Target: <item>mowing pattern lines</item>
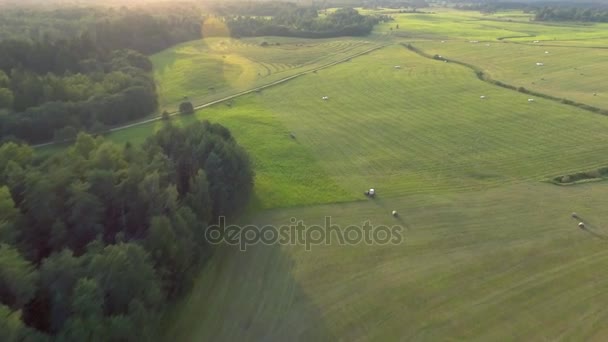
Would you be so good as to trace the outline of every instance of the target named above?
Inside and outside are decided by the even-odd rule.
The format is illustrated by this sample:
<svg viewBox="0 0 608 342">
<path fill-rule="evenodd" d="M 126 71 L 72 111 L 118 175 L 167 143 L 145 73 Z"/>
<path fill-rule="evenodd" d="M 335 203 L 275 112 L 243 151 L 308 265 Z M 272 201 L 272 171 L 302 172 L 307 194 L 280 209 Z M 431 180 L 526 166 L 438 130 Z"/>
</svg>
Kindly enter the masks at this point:
<svg viewBox="0 0 608 342">
<path fill-rule="evenodd" d="M 161 106 L 172 109 L 186 96 L 198 103 L 211 101 L 273 81 L 327 64 L 370 49 L 379 44 L 365 40 L 313 40 L 289 38 L 270 38 L 231 39 L 227 38 L 211 38 L 185 43 L 152 56 L 152 60 L 155 65 L 155 77 L 158 84 Z M 260 46 L 265 41 L 269 46 Z"/>
<path fill-rule="evenodd" d="M 608 62 L 608 49 L 601 49 L 547 46 L 543 43 L 535 44 L 492 43 L 489 47 L 485 43 L 475 44 L 459 41 L 451 41 L 444 43 L 433 41 L 417 42 L 415 45 L 431 55 L 438 54 L 448 58 L 474 65 L 488 73 L 492 78 L 512 85 L 587 104 L 608 110 L 608 83 L 603 79 Z M 539 62 L 545 64 L 539 67 L 535 64 Z"/>
<path fill-rule="evenodd" d="M 264 93 L 260 99 L 265 107 L 272 111 L 311 148 L 326 170 L 349 189 L 381 188 L 384 195 L 396 196 L 411 193 L 475 189 L 528 180 L 543 180 L 552 175 L 559 175 L 566 171 L 596 168 L 605 164 L 608 122 L 605 117 L 543 99 L 529 104 L 527 96 L 478 81 L 471 71 L 462 66 L 425 59 L 395 45 L 303 78 Z M 321 96 L 329 96 L 329 101 L 322 101 Z M 401 65 L 402 69 L 394 69 L 393 65 Z M 488 96 L 484 101 L 480 95 Z"/>
</svg>

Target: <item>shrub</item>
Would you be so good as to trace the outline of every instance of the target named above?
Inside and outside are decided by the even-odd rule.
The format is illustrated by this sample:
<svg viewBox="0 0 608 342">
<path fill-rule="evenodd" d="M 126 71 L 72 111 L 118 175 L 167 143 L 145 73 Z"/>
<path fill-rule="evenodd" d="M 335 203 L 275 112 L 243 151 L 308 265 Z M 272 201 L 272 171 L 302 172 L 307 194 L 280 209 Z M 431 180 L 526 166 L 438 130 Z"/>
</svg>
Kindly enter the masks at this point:
<svg viewBox="0 0 608 342">
<path fill-rule="evenodd" d="M 162 120 L 166 121 L 170 119 L 170 115 L 166 110 L 162 112 L 161 117 Z"/>
<path fill-rule="evenodd" d="M 193 114 L 194 112 L 194 107 L 192 103 L 188 101 L 187 101 L 180 103 L 179 110 L 180 114 Z"/>
</svg>

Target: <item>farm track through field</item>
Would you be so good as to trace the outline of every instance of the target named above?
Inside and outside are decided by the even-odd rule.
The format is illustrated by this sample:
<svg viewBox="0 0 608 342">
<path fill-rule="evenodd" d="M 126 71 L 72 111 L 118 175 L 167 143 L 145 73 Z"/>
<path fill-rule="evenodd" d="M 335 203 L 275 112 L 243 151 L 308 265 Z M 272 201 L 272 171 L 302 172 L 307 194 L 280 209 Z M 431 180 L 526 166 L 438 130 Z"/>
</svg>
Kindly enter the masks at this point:
<svg viewBox="0 0 608 342">
<path fill-rule="evenodd" d="M 220 103 L 269 88 L 289 81 L 304 75 L 314 72 L 329 68 L 338 64 L 350 61 L 353 58 L 359 57 L 388 46 L 389 44 L 378 46 L 355 54 L 333 62 L 311 69 L 293 75 L 264 85 L 230 95 L 220 99 L 201 104 L 194 105 L 194 109 L 197 110 L 212 106 L 216 104 Z M 159 115 L 154 117 L 132 123 L 114 127 L 106 131 L 105 133 L 111 133 L 138 126 L 161 120 L 163 116 Z M 34 148 L 40 148 L 57 144 L 57 142 L 52 141 L 44 143 L 31 146 Z M 169 116 L 175 116 L 181 114 L 177 111 L 169 113 Z"/>
</svg>

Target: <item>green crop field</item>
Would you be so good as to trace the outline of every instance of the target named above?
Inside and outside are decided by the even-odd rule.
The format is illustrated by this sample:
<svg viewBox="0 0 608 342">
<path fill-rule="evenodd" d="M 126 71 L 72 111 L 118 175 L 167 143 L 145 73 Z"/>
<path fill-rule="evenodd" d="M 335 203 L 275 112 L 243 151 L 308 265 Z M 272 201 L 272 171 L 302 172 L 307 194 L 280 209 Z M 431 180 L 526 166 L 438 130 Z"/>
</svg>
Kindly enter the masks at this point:
<svg viewBox="0 0 608 342">
<path fill-rule="evenodd" d="M 546 181 L 553 177 L 608 166 L 608 117 L 552 100 L 537 98 L 479 80 L 469 67 L 426 58 L 407 49 L 401 43 L 410 43 L 428 53 L 438 54 L 476 66 L 498 81 L 608 109 L 608 90 L 601 77 L 608 71 L 608 51 L 593 46 L 608 46 L 607 25 L 545 25 L 529 21 L 530 15 L 514 12 L 483 16 L 475 12 L 432 9 L 436 14 L 392 14 L 397 21 L 379 25 L 372 35 L 363 39 L 346 38 L 311 40 L 269 37 L 237 40 L 216 38 L 187 43 L 153 56 L 163 106 L 172 107 L 186 95 L 200 104 L 338 61 L 344 62 L 198 111 L 195 115 L 173 117 L 174 125 L 205 119 L 226 125 L 251 155 L 256 169 L 255 196 L 247 213 L 235 220 L 238 224 L 286 225 L 294 218 L 308 224 L 322 224 L 326 216 L 342 227 L 365 223 L 402 226 L 403 242 L 395 245 L 321 245 L 307 252 L 303 246 L 251 246 L 245 253 L 231 246 L 218 247 L 210 262 L 201 270 L 193 290 L 167 313 L 163 328 L 169 341 L 332 340 L 500 341 L 607 340 L 608 264 L 608 183 L 596 182 L 559 187 Z M 108 134 L 112 141 L 140 143 L 163 123 L 151 122 Z M 588 228 L 580 230 L 570 213 L 577 212 Z M 366 199 L 362 191 L 375 187 L 377 199 Z M 349 59 L 376 46 L 381 49 Z M 551 45 L 532 41 L 554 39 Z"/>
</svg>

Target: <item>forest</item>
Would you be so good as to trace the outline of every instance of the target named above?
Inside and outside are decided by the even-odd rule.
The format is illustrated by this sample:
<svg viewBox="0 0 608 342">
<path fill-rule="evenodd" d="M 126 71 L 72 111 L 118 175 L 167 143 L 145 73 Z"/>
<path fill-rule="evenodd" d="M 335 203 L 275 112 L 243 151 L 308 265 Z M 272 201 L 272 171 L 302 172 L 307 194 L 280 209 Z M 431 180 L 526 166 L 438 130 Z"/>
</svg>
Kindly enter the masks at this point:
<svg viewBox="0 0 608 342">
<path fill-rule="evenodd" d="M 54 139 L 58 141 L 73 140 L 79 131 L 102 132 L 108 127 L 143 117 L 152 113 L 157 109 L 156 86 L 151 75 L 152 65 L 146 54 L 154 53 L 177 43 L 201 38 L 201 19 L 187 7 L 174 6 L 169 13 L 167 8 L 149 8 L 145 11 L 134 9 L 61 8 L 52 10 L 37 10 L 29 8 L 8 9 L 0 14 L 0 70 L 0 139 L 4 141 L 24 141 L 30 143 L 43 143 Z"/>
<path fill-rule="evenodd" d="M 29 146 L 10 142 L 0 146 L 0 312 L 6 319 L 0 319 L 0 341 L 152 341 L 160 315 L 167 304 L 189 288 L 198 267 L 212 251 L 204 241 L 204 228 L 219 216 L 237 213 L 247 202 L 253 186 L 253 173 L 248 155 L 236 142 L 229 131 L 220 125 L 203 121 L 181 129 L 168 123 L 141 147 L 129 145 L 121 146 L 80 132 L 74 145 L 65 153 L 40 161 Z"/>
</svg>

